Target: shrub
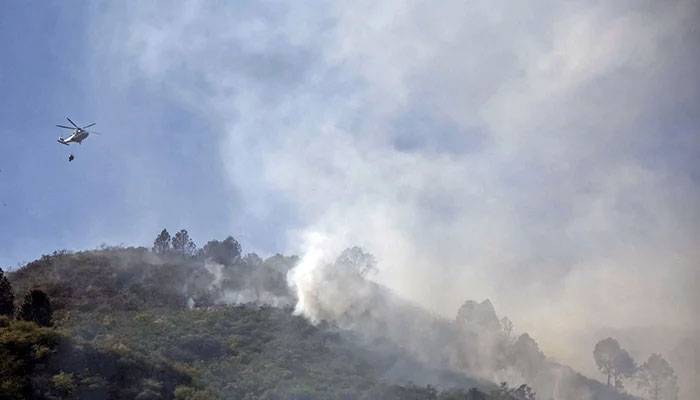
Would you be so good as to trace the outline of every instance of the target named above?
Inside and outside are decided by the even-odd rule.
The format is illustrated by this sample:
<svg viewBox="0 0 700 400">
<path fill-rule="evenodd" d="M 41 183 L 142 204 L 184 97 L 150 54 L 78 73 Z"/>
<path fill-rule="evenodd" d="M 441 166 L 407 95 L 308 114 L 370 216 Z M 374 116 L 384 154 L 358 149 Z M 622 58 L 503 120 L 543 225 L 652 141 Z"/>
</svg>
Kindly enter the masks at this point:
<svg viewBox="0 0 700 400">
<path fill-rule="evenodd" d="M 75 388 L 75 384 L 73 378 L 73 374 L 66 373 L 62 371 L 58 374 L 53 376 L 52 381 L 57 392 L 63 394 L 68 394 L 72 392 Z"/>
<path fill-rule="evenodd" d="M 31 290 L 25 297 L 17 319 L 35 322 L 41 326 L 51 326 L 52 322 L 52 317 L 53 311 L 48 296 L 42 290 Z"/>
<path fill-rule="evenodd" d="M 174 398 L 177 400 L 209 400 L 217 398 L 211 391 L 207 390 L 200 390 L 187 386 L 181 385 L 176 387 L 174 391 Z"/>
</svg>

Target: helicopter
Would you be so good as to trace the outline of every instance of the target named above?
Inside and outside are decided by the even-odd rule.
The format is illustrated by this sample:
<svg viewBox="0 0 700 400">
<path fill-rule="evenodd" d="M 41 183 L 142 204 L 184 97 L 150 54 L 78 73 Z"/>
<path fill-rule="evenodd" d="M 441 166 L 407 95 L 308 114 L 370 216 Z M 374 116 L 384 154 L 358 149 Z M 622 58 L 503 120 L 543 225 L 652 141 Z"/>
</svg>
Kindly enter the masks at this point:
<svg viewBox="0 0 700 400">
<path fill-rule="evenodd" d="M 85 139 L 92 133 L 97 134 L 101 134 L 100 132 L 90 131 L 85 130 L 97 124 L 93 123 L 81 128 L 77 125 L 69 118 L 65 118 L 74 126 L 72 127 L 61 125 L 55 125 L 61 128 L 73 130 L 72 134 L 68 137 L 64 139 L 61 135 L 57 140 L 60 144 L 68 145 L 72 142 L 77 142 L 79 145 Z"/>
</svg>

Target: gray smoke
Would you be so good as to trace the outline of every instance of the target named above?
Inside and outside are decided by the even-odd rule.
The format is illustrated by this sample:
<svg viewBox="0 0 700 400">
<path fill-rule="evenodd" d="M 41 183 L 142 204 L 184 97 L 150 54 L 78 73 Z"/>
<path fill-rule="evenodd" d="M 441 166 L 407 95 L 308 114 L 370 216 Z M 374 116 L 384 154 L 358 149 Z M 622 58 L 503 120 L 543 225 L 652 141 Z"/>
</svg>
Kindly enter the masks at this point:
<svg viewBox="0 0 700 400">
<path fill-rule="evenodd" d="M 445 319 L 451 320 L 465 300 L 489 298 L 552 359 L 595 375 L 591 352 L 599 332 L 661 326 L 668 331 L 696 332 L 700 327 L 699 247 L 698 121 L 700 50 L 700 8 L 696 0 L 589 2 L 449 1 L 441 3 L 410 1 L 265 4 L 243 7 L 194 2 L 182 9 L 146 3 L 125 7 L 110 5 L 95 10 L 92 66 L 112 85 L 123 89 L 148 83 L 216 127 L 208 138 L 221 144 L 220 162 L 228 175 L 224 184 L 236 202 L 230 219 L 238 225 L 267 226 L 284 237 L 290 253 L 305 254 L 302 267 L 292 274 L 303 312 L 311 319 L 363 315 L 366 288 L 354 282 L 334 281 L 337 271 L 325 271 L 326 261 L 312 268 L 306 238 L 317 234 L 330 238 L 317 250 L 330 260 L 344 248 L 357 244 L 376 255 L 382 266 L 376 281 Z M 644 341 L 637 361 L 667 344 L 664 336 Z M 400 331 L 412 324 L 386 319 L 387 329 Z M 146 193 L 150 182 L 134 180 L 133 193 Z"/>
<path fill-rule="evenodd" d="M 363 335 L 366 345 L 376 353 L 397 352 L 416 362 L 411 363 L 402 358 L 386 368 L 384 377 L 393 380 L 414 381 L 451 386 L 460 382 L 444 378 L 451 373 L 472 378 L 474 384 L 487 387 L 486 382 L 508 382 L 515 385 L 528 384 L 543 398 L 558 400 L 588 400 L 596 398 L 623 399 L 628 397 L 593 382 L 570 369 L 547 359 L 534 339 L 526 333 L 512 337 L 512 327 L 503 325 L 489 299 L 480 302 L 466 301 L 460 308 L 452 321 L 429 313 L 425 310 L 404 300 L 385 288 L 365 279 L 338 262 L 330 262 L 324 258 L 322 235 L 314 235 L 309 242 L 310 249 L 287 276 L 291 288 L 295 291 L 297 300 L 295 311 L 317 324 L 330 322 L 340 327 Z"/>
</svg>

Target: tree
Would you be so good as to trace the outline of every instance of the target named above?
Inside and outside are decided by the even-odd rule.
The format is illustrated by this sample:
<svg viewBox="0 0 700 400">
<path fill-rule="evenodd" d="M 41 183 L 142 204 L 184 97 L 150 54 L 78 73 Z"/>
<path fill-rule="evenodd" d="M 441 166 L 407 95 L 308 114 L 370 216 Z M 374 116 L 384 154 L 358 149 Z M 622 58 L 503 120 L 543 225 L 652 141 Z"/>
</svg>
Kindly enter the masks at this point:
<svg viewBox="0 0 700 400">
<path fill-rule="evenodd" d="M 613 361 L 614 373 L 614 382 L 615 388 L 619 391 L 623 391 L 624 387 L 622 379 L 625 378 L 630 378 L 633 376 L 637 369 L 636 365 L 634 361 L 625 349 L 621 349 L 621 352 L 617 355 Z"/>
<path fill-rule="evenodd" d="M 188 232 L 184 229 L 182 229 L 173 236 L 172 241 L 172 252 L 179 255 L 187 257 L 191 257 L 195 255 L 197 248 L 195 244 L 189 236 Z"/>
<path fill-rule="evenodd" d="M 513 327 L 513 323 L 512 322 L 508 317 L 504 316 L 505 317 L 502 317 L 500 321 L 503 331 L 504 335 L 505 334 L 506 338 L 510 339 L 512 334 Z"/>
<path fill-rule="evenodd" d="M 32 290 L 31 292 L 27 293 L 22 304 L 17 319 L 36 322 L 39 326 L 51 326 L 52 322 L 52 308 L 48 296 L 42 290 Z"/>
<path fill-rule="evenodd" d="M 652 354 L 644 364 L 640 367 L 638 375 L 638 387 L 644 390 L 649 395 L 651 400 L 677 400 L 679 389 L 677 382 L 677 377 L 673 369 L 664 358 L 657 354 Z"/>
<path fill-rule="evenodd" d="M 364 278 L 367 274 L 376 270 L 376 258 L 371 254 L 366 252 L 358 246 L 345 249 L 336 260 L 336 265 L 338 265 L 353 269 L 360 277 Z"/>
<path fill-rule="evenodd" d="M 166 254 L 170 251 L 171 247 L 171 237 L 167 230 L 163 229 L 161 233 L 157 237 L 154 242 L 153 251 L 158 254 Z"/>
<path fill-rule="evenodd" d="M 240 262 L 242 249 L 240 244 L 232 236 L 228 236 L 224 241 L 213 240 L 206 243 L 202 249 L 202 253 L 204 257 L 208 258 L 217 263 L 225 265 L 232 265 Z"/>
<path fill-rule="evenodd" d="M 4 315 L 11 316 L 14 314 L 14 296 L 10 282 L 4 274 L 3 270 L 0 267 L 0 316 Z"/>
<path fill-rule="evenodd" d="M 468 392 L 466 396 L 466 400 L 486 400 L 485 394 L 481 392 L 477 389 L 475 388 L 471 388 Z"/>
<path fill-rule="evenodd" d="M 255 253 L 251 253 L 247 253 L 242 259 L 243 263 L 249 266 L 258 266 L 262 264 L 263 264 L 263 260 Z"/>
<path fill-rule="evenodd" d="M 611 387 L 611 378 L 614 378 L 615 386 L 619 391 L 623 389 L 622 379 L 626 377 L 628 378 L 632 376 L 636 370 L 635 362 L 629 355 L 627 351 L 621 348 L 617 340 L 610 337 L 597 342 L 593 354 L 596 363 L 601 372 L 607 376 L 607 384 Z"/>
<path fill-rule="evenodd" d="M 523 333 L 514 341 L 511 347 L 512 365 L 516 367 L 528 376 L 532 376 L 536 371 L 540 370 L 542 364 L 546 358 L 539 348 L 537 342 L 531 337 L 527 333 Z"/>
<path fill-rule="evenodd" d="M 522 384 L 516 389 L 511 389 L 509 393 L 512 397 L 518 400 L 536 400 L 536 394 L 527 384 Z"/>
<path fill-rule="evenodd" d="M 523 384 L 516 388 L 510 388 L 506 382 L 501 382 L 500 387 L 490 392 L 490 398 L 497 400 L 536 400 L 536 394 L 527 384 Z"/>
<path fill-rule="evenodd" d="M 475 388 L 472 388 L 468 390 L 455 388 L 453 389 L 448 389 L 442 390 L 438 396 L 438 400 L 487 400 L 486 395 L 482 392 Z"/>
<path fill-rule="evenodd" d="M 75 386 L 73 374 L 67 373 L 62 371 L 58 374 L 53 376 L 52 381 L 58 393 L 66 397 L 75 390 Z"/>
</svg>

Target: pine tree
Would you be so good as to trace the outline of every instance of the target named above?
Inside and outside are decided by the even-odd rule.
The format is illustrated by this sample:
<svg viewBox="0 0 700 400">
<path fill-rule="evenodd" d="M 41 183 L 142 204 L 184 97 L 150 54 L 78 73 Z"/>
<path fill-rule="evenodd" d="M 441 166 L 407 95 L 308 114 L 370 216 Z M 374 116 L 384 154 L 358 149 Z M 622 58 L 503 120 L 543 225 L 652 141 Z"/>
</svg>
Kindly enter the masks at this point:
<svg viewBox="0 0 700 400">
<path fill-rule="evenodd" d="M 614 379 L 614 387 L 619 390 L 623 390 L 624 386 L 622 380 L 624 378 L 630 378 L 636 372 L 636 366 L 634 361 L 625 349 L 621 348 L 617 340 L 610 337 L 597 342 L 593 353 L 596 364 L 602 373 L 607 376 L 607 385 L 611 387 L 611 378 Z"/>
<path fill-rule="evenodd" d="M 2 269 L 0 267 L 0 316 L 4 315 L 11 316 L 14 314 L 14 296 L 10 282 L 4 274 Z"/>
<path fill-rule="evenodd" d="M 171 249 L 170 245 L 171 239 L 170 235 L 166 229 L 163 230 L 157 237 L 154 242 L 153 251 L 158 254 L 167 254 Z"/>
<path fill-rule="evenodd" d="M 242 249 L 240 243 L 231 236 L 228 236 L 225 240 L 221 241 L 216 240 L 212 240 L 206 243 L 202 249 L 202 255 L 206 258 L 208 258 L 217 263 L 225 265 L 233 265 L 240 262 Z"/>
<path fill-rule="evenodd" d="M 22 320 L 35 322 L 41 326 L 51 326 L 52 322 L 52 308 L 48 296 L 42 290 L 33 290 L 25 296 L 24 301 L 21 307 L 18 315 L 18 319 Z"/>
<path fill-rule="evenodd" d="M 172 251 L 176 254 L 183 255 L 181 256 L 191 257 L 195 255 L 197 251 L 197 247 L 196 246 L 189 236 L 187 230 L 183 229 L 173 236 L 172 241 Z"/>
<path fill-rule="evenodd" d="M 644 364 L 640 367 L 638 375 L 638 387 L 644 389 L 651 400 L 678 400 L 679 388 L 677 382 L 677 376 L 674 370 L 664 358 L 658 354 L 652 354 Z"/>
</svg>

